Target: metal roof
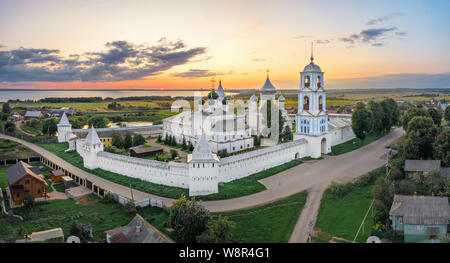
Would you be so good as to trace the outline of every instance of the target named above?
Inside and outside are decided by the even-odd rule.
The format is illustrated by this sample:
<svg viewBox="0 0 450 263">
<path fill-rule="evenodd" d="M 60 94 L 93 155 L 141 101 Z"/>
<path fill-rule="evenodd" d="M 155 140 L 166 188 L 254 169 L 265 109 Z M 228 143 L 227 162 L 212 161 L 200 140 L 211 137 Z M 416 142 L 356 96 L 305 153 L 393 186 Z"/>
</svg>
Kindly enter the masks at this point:
<svg viewBox="0 0 450 263">
<path fill-rule="evenodd" d="M 26 163 L 22 161 L 19 161 L 19 162 L 7 169 L 6 172 L 9 186 L 15 183 L 25 176 L 29 175 L 41 181 L 47 185 L 46 181 L 40 175 L 40 168 L 38 167 L 33 167 Z"/>
<path fill-rule="evenodd" d="M 276 91 L 276 89 L 271 82 L 269 78 L 269 76 L 267 76 L 266 82 L 264 84 L 260 89 L 262 91 Z"/>
<path fill-rule="evenodd" d="M 418 171 L 423 172 L 430 172 L 434 170 L 440 171 L 441 161 L 442 160 L 405 160 L 405 165 L 404 170 L 410 172 L 414 172 Z"/>
<path fill-rule="evenodd" d="M 217 158 L 213 155 L 208 142 L 206 139 L 205 133 L 202 133 L 202 134 L 199 141 L 196 146 L 192 154 L 192 159 L 189 160 L 189 162 L 218 162 Z"/>
<path fill-rule="evenodd" d="M 27 111 L 24 116 L 27 117 L 38 117 L 38 119 L 41 115 L 41 111 Z"/>
<path fill-rule="evenodd" d="M 434 225 L 439 224 L 449 224 L 450 216 L 450 207 L 448 201 L 448 197 L 419 196 L 418 196 L 395 195 L 393 203 L 389 213 L 389 215 L 396 216 L 402 216 L 404 224 Z"/>
<path fill-rule="evenodd" d="M 58 125 L 63 126 L 70 126 L 70 123 L 67 117 L 66 112 L 64 112 L 62 116 Z"/>
<path fill-rule="evenodd" d="M 96 145 L 101 144 L 101 141 L 96 131 L 93 127 L 91 127 L 85 141 L 86 145 Z"/>
</svg>

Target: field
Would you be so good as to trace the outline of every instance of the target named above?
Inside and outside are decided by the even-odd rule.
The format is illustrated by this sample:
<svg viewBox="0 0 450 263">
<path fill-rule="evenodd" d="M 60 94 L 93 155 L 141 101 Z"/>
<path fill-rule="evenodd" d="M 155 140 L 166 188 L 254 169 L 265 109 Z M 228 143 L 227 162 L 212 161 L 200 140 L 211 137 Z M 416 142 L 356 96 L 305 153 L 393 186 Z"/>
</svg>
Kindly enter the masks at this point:
<svg viewBox="0 0 450 263">
<path fill-rule="evenodd" d="M 108 104 L 111 104 L 110 100 L 105 102 L 97 102 L 75 103 L 20 103 L 16 105 L 16 107 L 37 106 L 45 107 L 58 108 L 67 107 L 72 108 L 80 112 L 103 112 L 114 111 L 108 108 Z M 124 107 L 121 111 L 130 111 L 130 106 L 139 107 L 144 107 L 153 108 L 162 107 L 162 104 L 169 103 L 168 101 L 160 101 L 156 102 L 152 101 L 118 101 L 119 104 Z"/>
<path fill-rule="evenodd" d="M 355 138 L 349 141 L 331 147 L 331 151 L 330 155 L 338 155 L 353 151 L 378 139 L 382 137 L 384 135 L 380 135 L 368 134 L 364 140 L 362 144 L 358 138 Z"/>
<path fill-rule="evenodd" d="M 301 211 L 306 201 L 306 193 L 299 193 L 283 199 L 263 206 L 250 209 L 232 212 L 214 213 L 213 216 L 228 216 L 236 225 L 235 229 L 231 232 L 231 237 L 234 242 L 265 243 L 287 243 L 291 235 Z"/>
<path fill-rule="evenodd" d="M 37 154 L 36 154 L 27 148 L 15 142 L 7 140 L 1 139 L 0 140 L 0 160 L 17 159 L 25 159 L 29 157 L 37 156 Z"/>
<path fill-rule="evenodd" d="M 13 240 L 23 238 L 24 234 L 61 227 L 66 239 L 70 234 L 70 228 L 72 223 L 90 223 L 93 228 L 93 242 L 103 242 L 104 238 L 104 231 L 127 224 L 135 215 L 127 215 L 123 206 L 117 203 L 105 203 L 99 198 L 93 195 L 88 195 L 88 204 L 80 204 L 71 199 L 61 200 L 55 200 L 37 203 L 31 209 L 23 208 L 18 208 L 14 209 L 15 214 L 22 215 L 25 221 L 17 221 L 9 222 L 6 216 L 0 215 L 0 240 Z M 166 232 L 163 225 L 168 219 L 168 214 L 159 208 L 149 207 L 138 210 L 137 212 L 162 232 Z"/>
<path fill-rule="evenodd" d="M 357 188 L 347 194 L 343 197 L 336 197 L 332 195 L 329 189 L 324 193 L 316 222 L 315 228 L 318 232 L 318 236 L 314 238 L 314 242 L 347 242 L 353 240 L 373 199 L 373 183 L 365 186 Z M 369 212 L 362 228 L 355 242 L 365 242 L 368 236 L 370 236 L 371 228 L 373 225 L 373 216 L 371 212 Z M 384 167 L 375 170 L 374 172 L 379 176 L 384 176 Z"/>
</svg>

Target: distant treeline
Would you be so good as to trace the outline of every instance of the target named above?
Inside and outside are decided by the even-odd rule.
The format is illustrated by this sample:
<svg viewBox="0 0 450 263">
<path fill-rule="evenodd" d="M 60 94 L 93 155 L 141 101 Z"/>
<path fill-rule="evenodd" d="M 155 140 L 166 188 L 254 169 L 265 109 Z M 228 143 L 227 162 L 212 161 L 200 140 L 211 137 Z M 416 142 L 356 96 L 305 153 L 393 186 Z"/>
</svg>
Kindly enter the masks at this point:
<svg viewBox="0 0 450 263">
<path fill-rule="evenodd" d="M 57 98 L 50 97 L 52 98 L 44 98 L 39 100 L 39 102 L 44 103 L 69 103 L 74 102 L 72 103 L 89 102 L 87 103 L 94 102 L 99 102 L 103 101 L 103 98 L 101 97 L 85 97 L 59 98 L 55 97 Z"/>
</svg>

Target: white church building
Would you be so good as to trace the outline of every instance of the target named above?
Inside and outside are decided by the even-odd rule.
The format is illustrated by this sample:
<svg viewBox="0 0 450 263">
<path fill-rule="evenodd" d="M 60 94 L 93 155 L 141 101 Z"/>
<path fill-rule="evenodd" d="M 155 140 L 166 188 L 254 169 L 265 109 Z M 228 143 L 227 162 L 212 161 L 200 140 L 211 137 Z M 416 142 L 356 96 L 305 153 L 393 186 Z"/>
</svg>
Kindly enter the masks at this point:
<svg viewBox="0 0 450 263">
<path fill-rule="evenodd" d="M 250 99 L 243 115 L 236 115 L 231 109 L 220 81 L 217 94 L 213 89 L 208 95 L 207 108 L 203 99 L 197 100 L 198 108 L 194 112 L 186 111 L 163 120 L 163 136 L 174 136 L 179 144 L 184 140 L 195 145 L 193 153 L 189 155 L 187 163 L 173 162 L 163 162 L 115 154 L 104 151 L 102 143 L 95 128 L 91 128 L 84 141 L 73 134 L 67 116 L 63 115 L 58 126 L 58 142 L 69 142 L 69 150 L 76 151 L 83 159 L 85 167 L 91 169 L 99 168 L 116 173 L 154 183 L 189 189 L 190 196 L 205 195 L 218 193 L 218 183 L 225 183 L 304 157 L 319 157 L 330 152 L 332 146 L 355 138 L 351 125 L 351 115 L 334 114 L 329 116 L 326 111 L 326 96 L 324 74 L 311 56 L 311 61 L 300 74 L 300 85 L 298 95 L 298 112 L 293 116 L 288 115 L 284 107 L 285 98 L 280 95 L 277 101 L 275 97 L 277 90 L 268 77 L 260 90 L 260 102 L 254 94 Z M 235 152 L 254 147 L 252 135 L 258 135 L 262 133 L 264 126 L 261 110 L 267 101 L 271 101 L 273 105 L 277 105 L 289 126 L 294 120 L 296 124 L 293 141 L 278 144 L 224 158 L 218 158 L 215 152 L 225 149 L 229 152 Z"/>
</svg>

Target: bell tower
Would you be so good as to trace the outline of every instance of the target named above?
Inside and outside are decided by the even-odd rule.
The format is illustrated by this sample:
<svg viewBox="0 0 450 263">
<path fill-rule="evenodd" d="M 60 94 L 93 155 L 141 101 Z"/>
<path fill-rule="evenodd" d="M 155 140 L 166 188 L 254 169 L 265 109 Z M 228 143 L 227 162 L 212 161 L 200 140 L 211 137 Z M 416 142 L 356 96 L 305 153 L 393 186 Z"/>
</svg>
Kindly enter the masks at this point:
<svg viewBox="0 0 450 263">
<path fill-rule="evenodd" d="M 326 137 L 328 132 L 328 116 L 326 110 L 326 93 L 324 89 L 324 73 L 319 66 L 314 63 L 313 48 L 311 45 L 311 53 L 310 62 L 303 70 L 300 74 L 300 89 L 298 95 L 298 112 L 296 118 L 296 134 L 295 138 L 305 138 L 311 144 L 321 138 L 318 146 L 312 151 L 313 157 L 319 157 L 321 153 L 328 153 L 332 150 L 329 145 L 329 141 Z"/>
</svg>

